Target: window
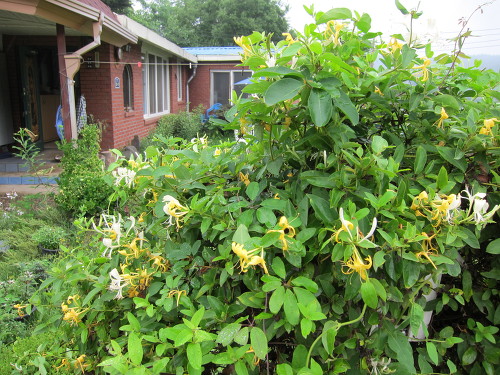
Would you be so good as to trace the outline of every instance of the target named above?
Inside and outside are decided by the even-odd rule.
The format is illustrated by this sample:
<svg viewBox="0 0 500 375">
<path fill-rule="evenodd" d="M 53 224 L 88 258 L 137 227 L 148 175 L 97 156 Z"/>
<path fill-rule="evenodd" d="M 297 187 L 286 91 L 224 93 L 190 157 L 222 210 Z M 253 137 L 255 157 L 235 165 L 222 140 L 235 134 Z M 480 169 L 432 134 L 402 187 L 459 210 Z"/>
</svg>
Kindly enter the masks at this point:
<svg viewBox="0 0 500 375">
<path fill-rule="evenodd" d="M 129 110 L 133 109 L 133 79 L 131 66 L 128 64 L 124 66 L 123 76 L 122 78 L 123 92 L 124 106 L 125 110 Z"/>
<path fill-rule="evenodd" d="M 147 116 L 151 116 L 166 113 L 168 113 L 170 109 L 169 104 L 169 78 L 168 60 L 162 58 L 151 54 L 146 54 L 142 60 L 146 62 L 143 69 L 143 88 L 144 114 Z"/>
<path fill-rule="evenodd" d="M 181 66 L 179 61 L 177 67 L 177 97 L 178 101 L 182 101 L 183 95 L 183 81 L 182 68 L 182 64 Z"/>
<path fill-rule="evenodd" d="M 246 83 L 244 81 L 252 75 L 251 71 L 232 70 L 234 71 L 212 71 L 211 88 L 211 105 L 218 103 L 225 105 L 230 104 L 231 92 L 232 90 L 236 91 L 236 95 L 240 95 Z"/>
</svg>

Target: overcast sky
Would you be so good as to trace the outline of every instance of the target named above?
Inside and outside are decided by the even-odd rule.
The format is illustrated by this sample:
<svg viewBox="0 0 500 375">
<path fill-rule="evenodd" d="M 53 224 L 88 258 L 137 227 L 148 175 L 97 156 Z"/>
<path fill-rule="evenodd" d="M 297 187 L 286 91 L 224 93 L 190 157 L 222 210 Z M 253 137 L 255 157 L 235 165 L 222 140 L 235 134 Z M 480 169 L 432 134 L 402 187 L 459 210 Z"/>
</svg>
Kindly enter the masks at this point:
<svg viewBox="0 0 500 375">
<path fill-rule="evenodd" d="M 399 0 L 409 10 L 417 8 L 425 13 L 414 23 L 414 30 L 422 41 L 432 40 L 435 52 L 450 52 L 453 46 L 452 42 L 445 40 L 457 36 L 460 29 L 459 21 L 462 17 L 468 18 L 478 6 L 485 4 L 482 8 L 483 12 L 479 11 L 474 14 L 468 24 L 468 28 L 472 30 L 475 37 L 468 40 L 465 45 L 464 52 L 470 54 L 485 54 L 500 55 L 500 0 Z M 387 37 L 391 34 L 400 33 L 404 35 L 409 25 L 409 17 L 402 15 L 396 7 L 394 0 L 282 0 L 288 4 L 290 9 L 287 17 L 292 28 L 303 30 L 303 26 L 313 20 L 303 8 L 303 4 L 309 6 L 314 3 L 315 10 L 326 11 L 331 8 L 344 7 L 363 13 L 369 13 L 372 19 L 372 31 L 382 31 Z"/>
</svg>

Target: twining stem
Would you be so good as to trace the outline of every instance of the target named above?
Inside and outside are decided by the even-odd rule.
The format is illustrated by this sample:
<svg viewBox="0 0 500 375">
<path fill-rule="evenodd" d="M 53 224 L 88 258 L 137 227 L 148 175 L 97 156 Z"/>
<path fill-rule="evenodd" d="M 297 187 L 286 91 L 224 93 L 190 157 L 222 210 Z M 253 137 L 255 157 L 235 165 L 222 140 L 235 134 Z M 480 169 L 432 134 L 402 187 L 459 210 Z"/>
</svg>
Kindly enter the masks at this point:
<svg viewBox="0 0 500 375">
<path fill-rule="evenodd" d="M 350 321 L 341 323 L 337 323 L 335 327 L 337 330 L 344 326 L 350 325 L 355 323 L 361 320 L 363 317 L 366 311 L 367 306 L 368 305 L 364 304 L 361 312 L 360 315 L 356 318 Z M 324 330 L 315 340 L 312 344 L 308 352 L 308 354 L 306 358 L 306 366 L 310 367 L 310 363 L 312 352 L 318 342 L 322 337 L 328 330 Z"/>
</svg>

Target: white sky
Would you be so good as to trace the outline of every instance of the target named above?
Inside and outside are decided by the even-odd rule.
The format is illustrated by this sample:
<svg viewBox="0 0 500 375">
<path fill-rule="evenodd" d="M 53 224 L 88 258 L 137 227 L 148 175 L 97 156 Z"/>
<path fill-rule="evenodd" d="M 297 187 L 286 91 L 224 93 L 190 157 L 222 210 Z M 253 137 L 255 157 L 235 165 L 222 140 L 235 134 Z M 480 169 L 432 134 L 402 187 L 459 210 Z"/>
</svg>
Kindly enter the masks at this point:
<svg viewBox="0 0 500 375">
<path fill-rule="evenodd" d="M 456 36 L 461 28 L 458 21 L 463 17 L 468 18 L 477 7 L 484 4 L 491 3 L 483 6 L 483 12 L 479 11 L 474 14 L 467 26 L 475 37 L 467 40 L 463 51 L 468 54 L 481 54 L 500 55 L 500 0 L 399 0 L 409 11 L 417 8 L 424 13 L 420 18 L 414 21 L 414 31 L 422 41 L 433 40 L 433 49 L 437 52 L 451 52 L 454 43 L 446 40 Z M 409 27 L 409 16 L 403 16 L 396 7 L 394 0 L 282 0 L 290 6 L 287 17 L 292 28 L 302 31 L 305 24 L 313 21 L 302 6 L 314 4 L 315 11 L 326 11 L 332 8 L 343 7 L 355 10 L 359 13 L 368 13 L 372 19 L 372 26 L 371 31 L 381 31 L 389 38 L 389 34 L 400 33 L 407 36 L 407 27 Z"/>
</svg>

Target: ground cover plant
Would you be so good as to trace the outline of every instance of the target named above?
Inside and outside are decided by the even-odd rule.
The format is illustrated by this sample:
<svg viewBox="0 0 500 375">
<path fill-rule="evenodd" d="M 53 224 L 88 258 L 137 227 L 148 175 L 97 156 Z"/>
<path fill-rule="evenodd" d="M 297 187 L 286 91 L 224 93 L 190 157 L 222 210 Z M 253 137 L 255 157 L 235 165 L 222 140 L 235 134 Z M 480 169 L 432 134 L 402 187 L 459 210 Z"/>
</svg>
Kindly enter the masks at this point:
<svg viewBox="0 0 500 375">
<path fill-rule="evenodd" d="M 41 320 L 37 333 L 49 332 L 56 327 L 73 339 L 47 365 L 64 371 L 121 374 L 208 374 L 212 373 L 263 374 L 493 374 L 500 361 L 500 349 L 496 338 L 500 316 L 498 301 L 499 250 L 497 215 L 499 201 L 499 74 L 477 67 L 463 68 L 455 64 L 456 55 L 433 56 L 432 47 L 398 35 L 388 39 L 370 30 L 371 17 L 342 8 L 314 14 L 315 22 L 274 45 L 269 35 L 254 33 L 235 40 L 243 49 L 242 64 L 254 70 L 254 82 L 244 89 L 249 98 L 232 97 L 235 105 L 226 115 L 228 128 L 238 129 L 245 141 L 212 145 L 204 136 L 193 139 L 165 138 L 160 146 L 150 146 L 135 160 L 120 159 L 110 167 L 113 208 L 96 218 L 79 219 L 80 230 L 92 238 L 88 244 L 75 248 L 70 256 L 56 265 L 32 302 L 37 305 Z M 408 11 L 398 4 L 411 18 L 419 15 Z"/>
</svg>

